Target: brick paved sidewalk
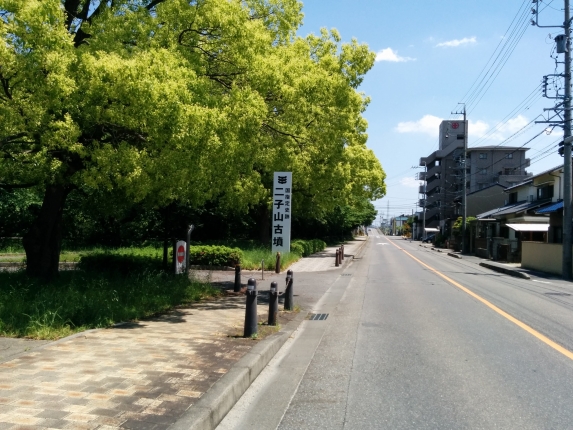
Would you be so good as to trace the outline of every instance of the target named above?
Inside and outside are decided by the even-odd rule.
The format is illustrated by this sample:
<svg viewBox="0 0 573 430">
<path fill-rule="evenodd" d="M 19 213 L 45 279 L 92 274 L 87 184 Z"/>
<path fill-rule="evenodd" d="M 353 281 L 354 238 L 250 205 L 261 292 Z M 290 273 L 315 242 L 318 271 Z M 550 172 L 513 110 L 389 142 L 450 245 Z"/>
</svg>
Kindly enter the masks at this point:
<svg viewBox="0 0 573 430">
<path fill-rule="evenodd" d="M 159 318 L 122 325 L 111 329 L 93 330 L 59 341 L 10 361 L 0 364 L 0 429 L 164 429 L 174 422 L 251 348 L 257 341 L 231 337 L 242 334 L 245 296 L 232 296 L 179 309 Z M 259 304 L 259 313 L 263 315 L 265 306 Z"/>
<path fill-rule="evenodd" d="M 184 414 L 217 381 L 256 344 L 255 340 L 241 338 L 243 327 L 245 303 L 245 296 L 229 294 L 222 298 L 179 308 L 158 318 L 120 325 L 109 329 L 92 330 L 48 344 L 0 364 L 0 430 L 7 429 L 122 429 L 155 430 L 166 429 Z M 303 259 L 295 271 L 318 271 L 335 269 L 331 248 L 321 256 Z M 284 274 L 265 273 L 263 282 L 261 272 L 244 272 L 242 282 L 244 286 L 247 277 L 256 277 L 260 291 L 268 290 L 271 281 L 278 281 L 280 290 L 284 291 Z M 209 279 L 213 282 L 230 284 L 235 274 L 230 271 L 210 273 Z M 356 241 L 347 245 L 345 254 L 350 255 L 363 245 L 365 241 Z M 259 300 L 259 315 L 265 317 L 268 307 L 263 300 Z"/>
</svg>

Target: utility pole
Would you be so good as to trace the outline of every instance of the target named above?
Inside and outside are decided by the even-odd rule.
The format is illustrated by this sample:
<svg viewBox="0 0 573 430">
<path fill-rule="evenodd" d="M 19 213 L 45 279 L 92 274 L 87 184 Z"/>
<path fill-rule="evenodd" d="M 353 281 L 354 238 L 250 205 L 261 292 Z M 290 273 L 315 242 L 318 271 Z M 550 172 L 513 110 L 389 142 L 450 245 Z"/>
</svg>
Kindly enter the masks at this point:
<svg viewBox="0 0 573 430">
<path fill-rule="evenodd" d="M 557 53 L 564 53 L 564 74 L 559 76 L 563 77 L 565 86 L 563 96 L 558 94 L 554 97 L 548 97 L 547 92 L 547 77 L 557 75 L 549 75 L 544 77 L 544 97 L 564 100 L 553 108 L 545 110 L 555 110 L 555 116 L 560 116 L 561 120 L 536 121 L 536 123 L 544 123 L 562 127 L 564 134 L 563 145 L 564 167 L 563 196 L 563 237 L 562 260 L 562 277 L 566 280 L 572 280 L 573 256 L 573 236 L 572 183 L 572 165 L 571 112 L 571 44 L 570 35 L 571 31 L 570 0 L 564 0 L 564 24 L 559 26 L 551 26 L 539 25 L 539 2 L 535 0 L 532 12 L 535 16 L 531 23 L 541 28 L 564 28 L 564 34 L 554 37 L 557 44 Z"/>
<path fill-rule="evenodd" d="M 427 164 L 428 163 L 424 162 L 424 169 L 425 173 L 424 182 L 424 190 L 423 209 L 422 207 L 423 213 L 423 240 L 427 240 L 425 239 L 427 238 L 425 225 L 426 217 L 426 201 L 427 197 L 426 193 L 427 179 Z"/>
<path fill-rule="evenodd" d="M 571 205 L 572 195 L 572 149 L 571 142 L 564 144 L 564 205 L 563 236 L 562 275 L 565 280 L 572 280 L 572 248 L 573 244 L 572 231 L 572 209 Z M 564 141 L 571 136 L 571 55 L 570 26 L 570 0 L 565 0 L 565 13 L 564 30 L 566 42 L 565 57 L 565 85 L 564 114 L 565 118 L 564 127 Z"/>
<path fill-rule="evenodd" d="M 452 112 L 452 114 L 458 115 L 463 113 L 464 131 L 464 139 L 463 156 L 462 165 L 463 169 L 462 200 L 462 253 L 467 253 L 466 242 L 466 217 L 467 211 L 466 198 L 467 192 L 466 188 L 467 180 L 467 154 L 468 132 L 468 124 L 466 120 L 466 107 L 465 103 L 458 103 L 463 105 L 463 112 Z"/>
</svg>

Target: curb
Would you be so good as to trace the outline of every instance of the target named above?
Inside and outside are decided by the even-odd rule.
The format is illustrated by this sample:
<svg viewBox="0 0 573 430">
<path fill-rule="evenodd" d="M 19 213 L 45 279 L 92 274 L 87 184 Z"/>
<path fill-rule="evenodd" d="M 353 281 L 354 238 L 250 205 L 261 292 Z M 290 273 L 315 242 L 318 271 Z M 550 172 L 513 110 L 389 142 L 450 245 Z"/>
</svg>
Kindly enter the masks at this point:
<svg viewBox="0 0 573 430">
<path fill-rule="evenodd" d="M 210 430 L 215 429 L 225 416 L 229 412 L 244 393 L 292 334 L 307 317 L 308 312 L 301 311 L 296 317 L 277 333 L 261 341 L 256 345 L 243 357 L 218 381 L 213 385 L 197 403 L 193 406 L 176 422 L 167 428 L 171 430 Z"/>
<path fill-rule="evenodd" d="M 489 263 L 481 262 L 480 261 L 479 266 L 485 267 L 492 270 L 499 272 L 504 273 L 511 276 L 529 280 L 530 279 L 531 279 L 529 275 L 520 271 L 519 271 L 501 266 L 496 265 Z"/>
<path fill-rule="evenodd" d="M 462 259 L 462 256 L 458 254 L 452 253 L 448 253 L 447 255 L 458 259 Z"/>
</svg>

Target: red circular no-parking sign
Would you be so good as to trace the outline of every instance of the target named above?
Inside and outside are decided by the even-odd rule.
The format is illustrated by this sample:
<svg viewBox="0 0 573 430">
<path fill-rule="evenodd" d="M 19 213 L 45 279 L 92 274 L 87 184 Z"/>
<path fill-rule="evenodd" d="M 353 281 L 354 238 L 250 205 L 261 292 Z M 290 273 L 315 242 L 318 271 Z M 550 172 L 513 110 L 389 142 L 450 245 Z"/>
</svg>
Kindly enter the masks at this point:
<svg viewBox="0 0 573 430">
<path fill-rule="evenodd" d="M 180 245 L 177 250 L 177 260 L 180 264 L 181 263 L 184 261 L 185 255 L 185 248 L 181 245 Z"/>
<path fill-rule="evenodd" d="M 455 122 L 454 121 L 451 125 L 453 129 L 455 129 L 459 128 L 459 123 Z"/>
</svg>

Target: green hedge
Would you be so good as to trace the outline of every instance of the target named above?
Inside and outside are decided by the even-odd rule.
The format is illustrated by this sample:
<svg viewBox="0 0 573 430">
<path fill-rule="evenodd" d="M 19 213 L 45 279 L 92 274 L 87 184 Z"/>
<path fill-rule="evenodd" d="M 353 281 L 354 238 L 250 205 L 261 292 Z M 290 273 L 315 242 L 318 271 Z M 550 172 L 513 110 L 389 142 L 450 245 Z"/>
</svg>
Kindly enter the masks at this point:
<svg viewBox="0 0 573 430">
<path fill-rule="evenodd" d="M 237 248 L 232 248 L 224 246 L 204 245 L 198 246 L 190 246 L 190 262 L 192 265 L 213 266 L 235 266 L 236 264 L 240 264 L 244 257 L 241 249 Z"/>
<path fill-rule="evenodd" d="M 298 239 L 291 242 L 291 252 L 296 253 L 304 257 L 308 256 L 320 251 L 324 250 L 326 246 L 325 242 L 319 239 L 306 240 Z"/>
</svg>

